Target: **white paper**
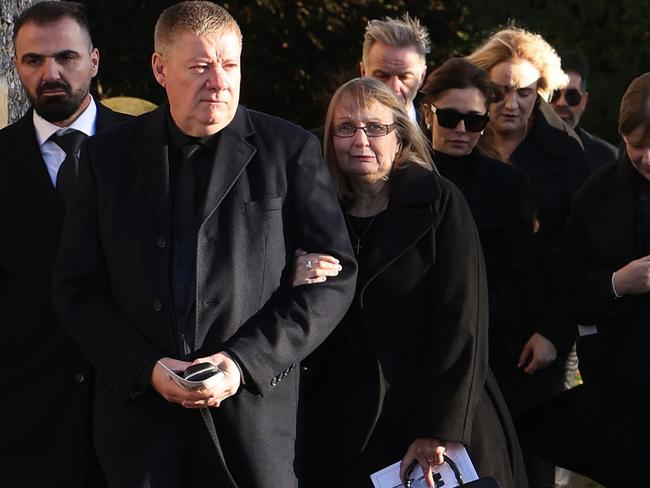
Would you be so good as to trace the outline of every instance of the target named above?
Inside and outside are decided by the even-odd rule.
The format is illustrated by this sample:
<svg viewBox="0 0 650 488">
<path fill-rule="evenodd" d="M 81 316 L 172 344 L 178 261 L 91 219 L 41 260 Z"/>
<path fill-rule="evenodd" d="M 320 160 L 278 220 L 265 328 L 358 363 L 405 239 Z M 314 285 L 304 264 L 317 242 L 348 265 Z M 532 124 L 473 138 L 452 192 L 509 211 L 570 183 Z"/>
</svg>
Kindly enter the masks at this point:
<svg viewBox="0 0 650 488">
<path fill-rule="evenodd" d="M 464 446 L 459 443 L 448 443 L 446 446 L 445 454 L 456 463 L 465 483 L 478 479 L 478 475 L 474 467 Z M 375 488 L 401 488 L 404 486 L 399 478 L 400 464 L 400 460 L 394 464 L 372 474 L 371 479 Z M 439 477 L 438 485 L 447 488 L 451 488 L 459 486 L 454 473 L 447 463 L 432 468 L 435 480 L 438 475 Z M 416 466 L 411 475 L 413 480 L 412 488 L 426 488 L 426 483 L 420 466 Z"/>
</svg>

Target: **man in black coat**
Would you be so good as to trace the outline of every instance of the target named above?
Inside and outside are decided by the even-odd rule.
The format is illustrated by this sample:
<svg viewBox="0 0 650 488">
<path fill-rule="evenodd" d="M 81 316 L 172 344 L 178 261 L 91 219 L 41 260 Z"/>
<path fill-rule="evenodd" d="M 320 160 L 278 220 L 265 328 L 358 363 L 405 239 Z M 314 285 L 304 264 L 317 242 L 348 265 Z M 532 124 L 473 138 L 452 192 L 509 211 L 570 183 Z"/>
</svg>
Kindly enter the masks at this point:
<svg viewBox="0 0 650 488">
<path fill-rule="evenodd" d="M 93 453 L 90 430 L 92 377 L 91 368 L 56 318 L 51 301 L 52 266 L 57 252 L 64 214 L 64 206 L 57 190 L 64 178 L 59 170 L 67 154 L 49 138 L 77 130 L 89 135 L 126 118 L 94 102 L 89 92 L 91 79 L 97 74 L 99 55 L 91 42 L 86 17 L 79 5 L 66 2 L 42 2 L 23 12 L 16 21 L 14 29 L 15 63 L 21 81 L 33 107 L 17 122 L 0 131 L 0 221 L 4 224 L 0 244 L 0 318 L 4 347 L 1 385 L 4 393 L 0 418 L 0 470 L 3 485 L 18 487 L 62 486 L 73 487 L 102 486 L 102 477 Z M 67 174 L 73 186 L 74 170 Z"/>
<path fill-rule="evenodd" d="M 316 139 L 291 123 L 238 106 L 242 41 L 239 26 L 226 10 L 210 2 L 181 2 L 164 11 L 157 22 L 152 67 L 157 81 L 165 88 L 169 104 L 93 138 L 86 146 L 79 172 L 80 189 L 68 212 L 55 273 L 55 304 L 63 322 L 100 374 L 96 385 L 95 444 L 110 486 L 122 488 L 151 486 L 296 487 L 300 473 L 298 410 L 299 362 L 323 340 L 341 319 L 352 298 L 356 268 L 340 208 Z M 296 248 L 324 251 L 339 258 L 343 271 L 338 278 L 314 286 L 291 288 L 290 273 Z M 171 379 L 168 369 L 181 372 L 194 362 L 210 362 L 224 373 L 211 387 L 184 390 Z"/>
<path fill-rule="evenodd" d="M 576 51 L 569 51 L 562 54 L 562 68 L 569 77 L 569 84 L 564 88 L 553 93 L 551 103 L 555 111 L 565 123 L 575 130 L 583 145 L 589 170 L 592 171 L 601 166 L 613 163 L 618 158 L 618 149 L 608 142 L 590 133 L 579 125 L 589 99 L 587 88 L 588 67 L 586 61 L 582 55 Z"/>
</svg>

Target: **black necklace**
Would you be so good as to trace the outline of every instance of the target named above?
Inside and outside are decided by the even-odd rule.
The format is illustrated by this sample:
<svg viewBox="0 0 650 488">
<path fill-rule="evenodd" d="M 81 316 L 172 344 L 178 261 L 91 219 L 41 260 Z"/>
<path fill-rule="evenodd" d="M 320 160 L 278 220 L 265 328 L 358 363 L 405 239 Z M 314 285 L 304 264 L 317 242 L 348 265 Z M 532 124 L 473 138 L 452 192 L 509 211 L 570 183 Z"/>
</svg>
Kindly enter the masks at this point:
<svg viewBox="0 0 650 488">
<path fill-rule="evenodd" d="M 361 247 L 361 241 L 365 236 L 368 232 L 373 224 L 378 214 L 376 214 L 371 218 L 369 223 L 368 223 L 363 231 L 358 235 L 346 211 L 345 215 L 352 237 L 356 240 L 356 244 L 354 246 L 355 254 L 359 255 Z"/>
</svg>

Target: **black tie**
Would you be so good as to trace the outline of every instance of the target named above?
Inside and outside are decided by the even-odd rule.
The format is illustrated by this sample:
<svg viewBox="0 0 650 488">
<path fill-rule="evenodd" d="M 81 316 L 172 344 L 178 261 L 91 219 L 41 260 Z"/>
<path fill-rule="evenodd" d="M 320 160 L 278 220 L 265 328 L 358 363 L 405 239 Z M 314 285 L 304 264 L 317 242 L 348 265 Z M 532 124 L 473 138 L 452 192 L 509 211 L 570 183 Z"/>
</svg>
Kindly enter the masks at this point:
<svg viewBox="0 0 650 488">
<path fill-rule="evenodd" d="M 78 155 L 79 149 L 83 141 L 86 139 L 87 135 L 80 131 L 72 129 L 62 134 L 55 133 L 48 139 L 60 147 L 64 151 L 66 155 L 57 173 L 56 187 L 65 204 L 69 203 L 77 177 L 78 167 L 79 162 Z"/>
<path fill-rule="evenodd" d="M 195 178 L 192 158 L 201 147 L 200 143 L 192 141 L 183 145 L 181 149 L 181 165 L 178 174 L 178 183 L 176 186 L 176 220 L 178 237 L 181 242 L 189 242 L 194 238 L 195 230 L 195 217 L 194 213 L 195 209 Z"/>
</svg>

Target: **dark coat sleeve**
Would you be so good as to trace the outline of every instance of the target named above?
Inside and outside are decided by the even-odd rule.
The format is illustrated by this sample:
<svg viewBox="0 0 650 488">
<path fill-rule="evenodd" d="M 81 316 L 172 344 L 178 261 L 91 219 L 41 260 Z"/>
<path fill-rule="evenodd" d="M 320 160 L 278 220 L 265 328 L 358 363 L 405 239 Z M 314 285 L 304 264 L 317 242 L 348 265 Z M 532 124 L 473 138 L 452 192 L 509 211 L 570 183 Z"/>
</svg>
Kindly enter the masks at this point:
<svg viewBox="0 0 650 488">
<path fill-rule="evenodd" d="M 430 328 L 427 366 L 420 373 L 418 394 L 413 399 L 418 406 L 415 412 L 415 437 L 435 438 L 469 444 L 475 410 L 484 385 L 488 367 L 487 344 L 488 310 L 487 285 L 482 253 L 477 232 L 469 209 L 460 192 L 447 184 L 440 203 L 440 221 L 436 228 L 433 253 L 435 271 L 434 284 L 431 294 L 432 317 L 433 323 Z"/>
<path fill-rule="evenodd" d="M 586 218 L 595 204 L 603 176 L 602 171 L 593 176 L 575 197 L 573 209 L 568 219 L 562 236 L 552 254 L 557 300 L 565 314 L 578 323 L 586 325 L 603 324 L 614 315 L 621 302 L 615 300 L 611 286 L 611 275 L 620 267 L 612 262 L 608 262 L 595 251 L 594 233 L 590 229 Z M 610 223 L 602 222 L 597 234 L 599 239 L 612 239 L 612 236 L 605 235 Z M 630 207 L 629 212 L 634 212 Z M 614 214 L 611 218 L 617 218 Z"/>
<path fill-rule="evenodd" d="M 319 144 L 316 138 L 310 137 L 288 169 L 288 179 L 286 225 L 291 225 L 291 239 L 295 247 L 332 255 L 338 258 L 343 269 L 340 275 L 321 284 L 292 287 L 288 277 L 271 299 L 260 311 L 243 324 L 235 334 L 224 344 L 225 348 L 237 357 L 259 393 L 265 394 L 291 370 L 320 344 L 341 320 L 353 297 L 357 268 L 338 201 L 333 188 L 327 166 L 320 156 Z"/>
</svg>

